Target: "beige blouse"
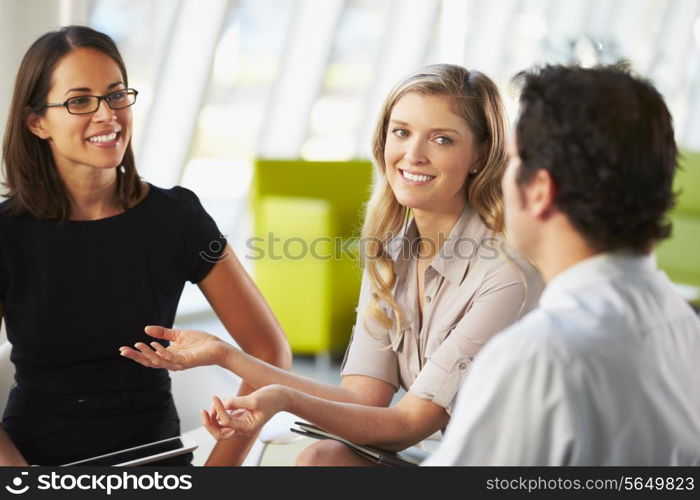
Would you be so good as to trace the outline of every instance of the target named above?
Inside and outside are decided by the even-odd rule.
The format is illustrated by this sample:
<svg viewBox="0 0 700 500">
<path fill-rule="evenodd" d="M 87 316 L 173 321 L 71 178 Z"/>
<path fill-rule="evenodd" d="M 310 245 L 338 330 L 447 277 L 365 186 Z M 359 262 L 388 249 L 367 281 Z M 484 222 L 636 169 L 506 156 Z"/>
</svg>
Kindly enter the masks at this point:
<svg viewBox="0 0 700 500">
<path fill-rule="evenodd" d="M 475 211 L 468 204 L 438 254 L 425 271 L 425 302 L 421 324 L 417 288 L 417 258 L 415 250 L 418 234 L 414 220 L 409 224 L 403 237 L 399 237 L 388 246 L 398 276 L 393 295 L 404 314 L 406 322 L 399 333 L 382 329 L 370 321 L 363 321 L 364 309 L 370 298 L 371 290 L 368 275 L 364 272 L 353 335 L 342 366 L 342 375 L 362 375 L 377 378 L 394 386 L 397 390 L 400 386 L 422 399 L 438 404 L 451 413 L 458 390 L 474 357 L 485 342 L 536 306 L 543 284 L 540 275 L 532 266 L 503 245 L 502 240 L 489 230 Z M 372 333 L 368 332 L 366 323 L 373 326 Z"/>
</svg>

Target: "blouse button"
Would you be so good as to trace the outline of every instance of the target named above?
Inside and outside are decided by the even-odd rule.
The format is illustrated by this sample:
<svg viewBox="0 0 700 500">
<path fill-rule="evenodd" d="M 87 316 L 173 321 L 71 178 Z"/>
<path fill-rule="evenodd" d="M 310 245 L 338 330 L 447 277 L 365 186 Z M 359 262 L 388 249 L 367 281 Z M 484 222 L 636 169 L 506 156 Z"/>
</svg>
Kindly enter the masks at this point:
<svg viewBox="0 0 700 500">
<path fill-rule="evenodd" d="M 432 299 L 431 298 L 430 296 L 426 296 L 426 302 L 429 303 L 430 303 Z"/>
<path fill-rule="evenodd" d="M 461 370 L 465 370 L 467 366 L 467 363 L 463 362 L 462 361 L 459 365 L 459 369 Z"/>
</svg>

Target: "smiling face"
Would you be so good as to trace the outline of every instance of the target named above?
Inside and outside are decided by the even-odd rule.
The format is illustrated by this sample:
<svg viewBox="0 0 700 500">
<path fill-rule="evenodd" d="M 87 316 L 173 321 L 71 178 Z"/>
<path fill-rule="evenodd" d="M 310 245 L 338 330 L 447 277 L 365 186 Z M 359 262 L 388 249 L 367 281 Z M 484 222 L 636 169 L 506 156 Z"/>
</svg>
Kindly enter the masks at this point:
<svg viewBox="0 0 700 500">
<path fill-rule="evenodd" d="M 388 181 L 399 203 L 418 211 L 446 214 L 460 214 L 466 202 L 465 186 L 468 173 L 478 159 L 478 152 L 473 135 L 465 120 L 452 111 L 450 98 L 446 96 L 430 95 L 410 91 L 401 97 L 393 107 L 389 120 L 384 154 L 385 170 Z"/>
<path fill-rule="evenodd" d="M 74 175 L 77 169 L 87 172 L 92 172 L 96 169 L 113 169 L 120 166 L 131 136 L 132 113 L 129 107 L 112 111 L 103 99 L 98 110 L 92 114 L 78 115 L 70 114 L 65 107 L 46 108 L 42 116 L 31 114 L 28 120 L 28 125 L 31 131 L 40 138 L 48 141 L 59 172 Z M 116 62 L 107 55 L 97 50 L 88 48 L 78 48 L 65 55 L 57 64 L 52 76 L 52 85 L 46 99 L 47 103 L 62 103 L 68 99 L 85 95 L 104 95 L 117 90 L 126 88 L 123 76 Z"/>
</svg>

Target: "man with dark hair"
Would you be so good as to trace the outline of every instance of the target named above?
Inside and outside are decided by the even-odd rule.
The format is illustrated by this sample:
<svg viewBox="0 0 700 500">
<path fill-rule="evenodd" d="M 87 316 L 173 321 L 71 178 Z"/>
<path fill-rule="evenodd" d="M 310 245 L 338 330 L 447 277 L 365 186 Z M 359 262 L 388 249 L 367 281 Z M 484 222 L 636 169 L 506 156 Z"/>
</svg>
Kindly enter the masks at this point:
<svg viewBox="0 0 700 500">
<path fill-rule="evenodd" d="M 537 309 L 490 341 L 478 355 L 463 386 L 441 447 L 427 460 L 426 465 L 700 465 L 700 319 L 674 289 L 665 274 L 656 269 L 652 251 L 654 243 L 670 235 L 670 227 L 664 216 L 673 203 L 672 183 L 677 156 L 671 117 L 661 97 L 651 84 L 632 76 L 622 67 L 583 68 L 552 66 L 519 75 L 522 84 L 521 109 L 511 149 L 511 161 L 503 180 L 507 232 L 512 244 L 538 266 L 547 284 Z"/>
</svg>

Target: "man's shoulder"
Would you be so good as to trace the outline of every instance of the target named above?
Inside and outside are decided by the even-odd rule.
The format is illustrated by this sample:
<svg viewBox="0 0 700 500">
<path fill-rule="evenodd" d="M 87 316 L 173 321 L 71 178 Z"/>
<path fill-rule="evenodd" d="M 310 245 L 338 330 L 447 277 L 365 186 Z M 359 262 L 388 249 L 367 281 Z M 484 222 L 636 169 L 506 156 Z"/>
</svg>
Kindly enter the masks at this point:
<svg viewBox="0 0 700 500">
<path fill-rule="evenodd" d="M 519 356 L 528 356 L 533 354 L 557 350 L 557 346 L 561 343 L 562 334 L 567 335 L 571 334 L 572 327 L 565 320 L 562 316 L 539 307 L 531 311 L 520 320 L 495 336 L 489 343 L 493 348 L 517 354 Z"/>
<path fill-rule="evenodd" d="M 641 348 L 645 340 L 655 336 L 660 337 L 663 332 L 676 331 L 680 322 L 687 328 L 700 332 L 700 321 L 672 288 L 659 277 L 647 277 L 648 283 L 600 283 L 590 289 L 558 294 L 555 300 L 548 299 L 516 323 L 496 336 L 491 342 L 499 349 L 515 353 L 519 356 L 546 356 L 552 359 L 567 362 L 619 355 L 623 357 L 631 356 L 636 345 Z"/>
<path fill-rule="evenodd" d="M 600 336 L 605 336 L 605 318 L 587 316 L 585 312 L 572 307 L 566 310 L 553 310 L 537 307 L 517 322 L 494 337 L 489 343 L 496 350 L 522 360 L 530 358 L 546 359 L 554 363 L 569 363 L 601 348 Z"/>
</svg>

